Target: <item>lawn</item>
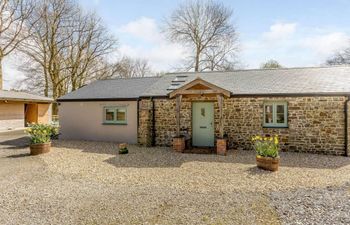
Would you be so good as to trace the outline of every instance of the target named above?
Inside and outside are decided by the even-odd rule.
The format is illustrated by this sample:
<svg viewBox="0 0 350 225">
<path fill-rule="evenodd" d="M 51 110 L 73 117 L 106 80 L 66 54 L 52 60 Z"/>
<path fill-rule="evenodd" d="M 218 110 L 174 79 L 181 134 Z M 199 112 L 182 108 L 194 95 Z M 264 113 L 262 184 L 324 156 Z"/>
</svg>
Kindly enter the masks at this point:
<svg viewBox="0 0 350 225">
<path fill-rule="evenodd" d="M 21 134 L 0 135 L 0 224 L 343 224 L 350 224 L 350 158 L 299 153 L 282 153 L 280 171 L 273 173 L 256 169 L 254 151 L 230 151 L 228 156 L 190 154 L 175 153 L 169 148 L 143 148 L 136 146 L 129 146 L 129 155 L 117 155 L 117 145 L 112 143 L 73 141 L 55 141 L 51 152 L 40 156 L 29 156 L 29 150 L 26 146 L 28 139 Z"/>
</svg>

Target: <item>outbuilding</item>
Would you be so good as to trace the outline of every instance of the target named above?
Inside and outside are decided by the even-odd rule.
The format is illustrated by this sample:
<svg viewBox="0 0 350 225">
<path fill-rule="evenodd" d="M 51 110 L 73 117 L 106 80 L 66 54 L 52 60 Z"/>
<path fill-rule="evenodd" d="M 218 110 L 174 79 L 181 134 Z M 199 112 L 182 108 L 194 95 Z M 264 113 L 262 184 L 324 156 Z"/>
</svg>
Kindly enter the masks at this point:
<svg viewBox="0 0 350 225">
<path fill-rule="evenodd" d="M 0 90 L 0 130 L 7 130 L 18 129 L 26 127 L 30 123 L 51 123 L 51 107 L 53 99 L 23 92 L 14 91 Z"/>
</svg>

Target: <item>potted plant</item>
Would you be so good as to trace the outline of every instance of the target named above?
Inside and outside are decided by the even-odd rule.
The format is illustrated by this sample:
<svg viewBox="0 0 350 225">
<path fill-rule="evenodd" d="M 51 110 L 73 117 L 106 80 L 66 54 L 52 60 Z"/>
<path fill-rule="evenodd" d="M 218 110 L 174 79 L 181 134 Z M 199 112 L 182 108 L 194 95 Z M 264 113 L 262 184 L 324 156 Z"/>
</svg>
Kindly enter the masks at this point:
<svg viewBox="0 0 350 225">
<path fill-rule="evenodd" d="M 177 136 L 173 138 L 173 149 L 177 152 L 183 153 L 185 149 L 186 146 L 185 141 L 185 136 L 181 135 L 179 136 Z"/>
<path fill-rule="evenodd" d="M 277 171 L 279 166 L 280 157 L 279 156 L 279 142 L 278 137 L 277 135 L 273 137 L 263 137 L 258 135 L 258 136 L 253 137 L 252 139 L 256 153 L 256 159 L 257 167 L 267 170 L 273 171 Z"/>
<path fill-rule="evenodd" d="M 219 137 L 217 138 L 216 151 L 218 155 L 222 155 L 226 156 L 227 155 L 228 135 L 226 134 L 224 134 L 223 137 Z"/>
<path fill-rule="evenodd" d="M 50 151 L 51 143 L 51 136 L 53 131 L 53 127 L 51 125 L 45 124 L 30 124 L 30 126 L 26 131 L 30 136 L 30 154 L 32 155 L 36 155 L 46 153 Z"/>
<path fill-rule="evenodd" d="M 126 143 L 122 143 L 118 145 L 119 149 L 119 154 L 128 154 L 128 150 L 127 145 Z"/>
</svg>

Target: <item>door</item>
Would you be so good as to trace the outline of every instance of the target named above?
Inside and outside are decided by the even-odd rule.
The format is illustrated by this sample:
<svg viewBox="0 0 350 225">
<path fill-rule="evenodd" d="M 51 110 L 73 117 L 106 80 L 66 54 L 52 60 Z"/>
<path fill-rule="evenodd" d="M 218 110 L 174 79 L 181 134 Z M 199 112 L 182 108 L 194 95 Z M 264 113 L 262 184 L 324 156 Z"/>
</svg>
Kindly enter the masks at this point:
<svg viewBox="0 0 350 225">
<path fill-rule="evenodd" d="M 211 102 L 194 102 L 192 105 L 192 133 L 193 131 L 192 144 L 194 146 L 198 146 L 202 147 L 206 146 L 213 147 L 214 145 L 214 104 Z"/>
<path fill-rule="evenodd" d="M 38 104 L 25 104 L 25 126 L 28 126 L 29 123 L 38 123 Z"/>
</svg>

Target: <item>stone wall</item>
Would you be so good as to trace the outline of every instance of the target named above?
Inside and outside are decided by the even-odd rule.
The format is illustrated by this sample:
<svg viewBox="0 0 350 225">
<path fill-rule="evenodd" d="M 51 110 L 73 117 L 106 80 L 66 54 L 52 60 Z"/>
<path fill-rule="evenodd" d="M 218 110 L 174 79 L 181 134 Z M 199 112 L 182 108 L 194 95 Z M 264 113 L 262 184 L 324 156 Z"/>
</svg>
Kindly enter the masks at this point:
<svg viewBox="0 0 350 225">
<path fill-rule="evenodd" d="M 348 139 L 347 146 L 347 150 L 346 155 L 350 157 L 350 100 L 348 101 L 347 102 L 347 110 L 348 108 L 347 115 L 347 132 L 348 130 L 347 135 Z"/>
<path fill-rule="evenodd" d="M 143 99 L 138 103 L 139 105 L 139 110 L 138 131 L 138 143 L 141 145 L 147 146 L 151 146 L 152 145 L 153 133 L 153 112 L 152 107 L 153 109 L 153 103 L 151 99 Z"/>
<path fill-rule="evenodd" d="M 255 98 L 251 97 L 239 97 L 235 98 L 226 98 L 223 105 L 224 125 L 224 133 L 228 135 L 229 139 L 229 147 L 236 149 L 243 149 L 248 150 L 253 148 L 250 140 L 252 136 L 257 134 L 272 135 L 279 134 L 281 142 L 281 149 L 285 151 L 293 151 L 319 153 L 341 155 L 345 155 L 345 138 L 344 109 L 345 97 L 280 97 L 272 98 L 259 97 Z M 172 139 L 176 133 L 175 99 L 167 99 L 154 99 L 155 109 L 155 145 L 161 145 L 170 146 Z M 288 128 L 263 128 L 263 105 L 265 101 L 286 101 L 288 104 Z M 191 119 L 192 107 L 192 101 L 214 101 L 214 109 L 215 135 L 219 136 L 219 110 L 216 97 L 183 97 L 181 108 L 181 132 L 192 135 Z M 139 137 L 140 143 L 145 143 L 146 138 L 153 138 L 146 132 L 151 132 L 151 121 L 152 117 L 151 112 L 147 112 L 140 107 L 140 116 Z M 150 100 L 141 100 L 139 105 L 151 105 Z"/>
</svg>

